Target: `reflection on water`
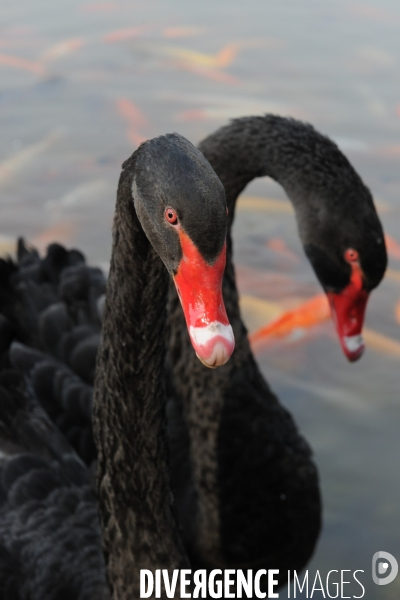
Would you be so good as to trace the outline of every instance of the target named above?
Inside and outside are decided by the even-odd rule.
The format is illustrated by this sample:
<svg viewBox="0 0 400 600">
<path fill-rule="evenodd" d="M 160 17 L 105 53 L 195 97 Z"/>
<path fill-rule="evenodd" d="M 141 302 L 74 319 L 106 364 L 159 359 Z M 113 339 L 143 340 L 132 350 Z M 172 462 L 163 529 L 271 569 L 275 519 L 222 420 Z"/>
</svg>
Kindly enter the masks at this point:
<svg viewBox="0 0 400 600">
<path fill-rule="evenodd" d="M 320 470 L 325 506 L 325 526 L 311 569 L 364 569 L 369 600 L 397 598 L 400 583 L 378 588 L 371 583 L 370 566 L 373 552 L 385 549 L 400 558 L 400 546 L 397 529 L 400 518 L 398 457 L 400 408 L 398 401 L 400 262 L 399 160 L 400 102 L 398 87 L 400 8 L 394 0 L 364 3 L 339 0 L 274 3 L 254 0 L 223 2 L 184 3 L 180 0 L 85 2 L 40 0 L 34 3 L 23 0 L 4 7 L 0 38 L 0 69 L 2 74 L 0 172 L 1 206 L 0 251 L 6 250 L 15 236 L 21 234 L 43 249 L 53 239 L 81 247 L 93 263 L 106 265 L 110 255 L 110 226 L 120 165 L 142 139 L 175 130 L 196 142 L 232 117 L 272 112 L 308 120 L 337 141 L 372 190 L 390 242 L 391 271 L 379 289 L 372 294 L 367 317 L 370 347 L 359 364 L 345 364 L 331 324 L 325 321 L 257 350 L 264 372 L 312 444 Z M 320 292 L 298 241 L 294 218 L 281 190 L 268 180 L 260 180 L 250 185 L 238 211 L 235 228 L 236 258 L 244 311 L 251 331 Z"/>
</svg>

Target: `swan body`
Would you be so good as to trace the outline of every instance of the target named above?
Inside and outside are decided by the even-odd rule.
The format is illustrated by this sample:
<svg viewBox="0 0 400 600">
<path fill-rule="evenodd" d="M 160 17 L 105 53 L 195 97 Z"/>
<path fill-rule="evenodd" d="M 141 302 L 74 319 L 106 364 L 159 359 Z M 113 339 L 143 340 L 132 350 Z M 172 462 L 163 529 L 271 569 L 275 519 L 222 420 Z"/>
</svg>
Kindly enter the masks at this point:
<svg viewBox="0 0 400 600">
<path fill-rule="evenodd" d="M 62 386 L 71 375 L 67 367 L 55 375 L 53 363 L 43 367 L 42 355 L 18 345 L 13 347 L 15 361 L 23 363 L 32 377 L 26 383 L 17 372 L 5 369 L 2 373 L 0 391 L 2 395 L 0 444 L 1 448 L 0 581 L 9 598 L 28 597 L 43 600 L 66 598 L 108 598 L 108 585 L 113 599 L 139 598 L 139 568 L 178 568 L 188 564 L 173 511 L 168 470 L 165 428 L 165 334 L 168 273 L 175 274 L 184 311 L 191 307 L 191 284 L 195 285 L 199 300 L 195 317 L 189 310 L 187 325 L 201 327 L 222 318 L 229 327 L 221 295 L 221 286 L 225 257 L 226 207 L 223 186 L 198 150 L 180 136 L 172 134 L 145 142 L 123 166 L 117 195 L 110 274 L 107 286 L 101 345 L 97 361 L 94 406 L 94 428 L 98 452 L 97 481 L 98 507 L 90 482 L 89 472 L 37 402 L 33 381 L 37 369 L 42 369 L 41 386 L 58 379 Z M 203 362 L 213 367 L 227 360 L 234 347 L 221 342 L 218 330 L 205 348 L 197 343 L 196 350 Z M 208 268 L 208 285 L 192 281 L 192 256 L 180 239 L 184 235 L 187 243 L 196 244 L 194 271 L 202 260 Z M 67 313 L 55 305 L 56 322 L 66 325 Z M 33 261 L 33 282 L 44 265 Z M 55 246 L 51 251 L 63 255 L 68 264 L 71 255 Z M 87 296 L 75 315 L 85 311 Z M 2 268 L 12 272 L 12 264 L 2 264 Z M 177 216 L 172 222 L 168 219 L 171 211 Z M 6 364 L 12 356 L 2 357 Z"/>
</svg>

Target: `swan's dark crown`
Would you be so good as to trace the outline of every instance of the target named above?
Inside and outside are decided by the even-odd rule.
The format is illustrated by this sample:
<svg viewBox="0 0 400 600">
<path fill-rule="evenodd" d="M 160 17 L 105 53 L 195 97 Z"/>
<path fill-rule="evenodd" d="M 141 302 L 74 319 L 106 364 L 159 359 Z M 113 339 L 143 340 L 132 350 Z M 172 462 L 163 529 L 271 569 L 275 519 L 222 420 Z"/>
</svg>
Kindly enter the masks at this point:
<svg viewBox="0 0 400 600">
<path fill-rule="evenodd" d="M 137 153 L 132 190 L 136 211 L 147 236 L 159 254 L 170 272 L 175 272 L 182 256 L 178 233 L 166 221 L 164 216 L 165 208 L 172 206 L 177 213 L 180 226 L 189 236 L 208 263 L 212 264 L 219 255 L 225 242 L 226 230 L 226 205 L 224 187 L 206 159 L 189 141 L 177 134 L 173 133 L 150 140 L 141 145 Z"/>
<path fill-rule="evenodd" d="M 376 212 L 371 193 L 350 164 L 333 142 L 321 136 L 326 145 L 326 151 L 335 166 L 336 157 L 336 168 L 330 170 L 323 160 L 323 153 L 311 158 L 318 185 L 315 190 L 309 189 L 306 201 L 301 204 L 294 202 L 297 216 L 300 235 L 307 255 L 320 282 L 327 291 L 339 292 L 348 285 L 351 275 L 351 267 L 344 257 L 346 250 L 352 248 L 358 252 L 364 279 L 365 288 L 369 291 L 376 287 L 382 279 L 387 265 L 387 257 L 382 227 Z M 320 170 L 319 160 L 326 169 L 325 177 Z M 324 189 L 318 180 L 324 178 Z M 304 193 L 299 192 L 297 196 L 302 197 Z"/>
</svg>

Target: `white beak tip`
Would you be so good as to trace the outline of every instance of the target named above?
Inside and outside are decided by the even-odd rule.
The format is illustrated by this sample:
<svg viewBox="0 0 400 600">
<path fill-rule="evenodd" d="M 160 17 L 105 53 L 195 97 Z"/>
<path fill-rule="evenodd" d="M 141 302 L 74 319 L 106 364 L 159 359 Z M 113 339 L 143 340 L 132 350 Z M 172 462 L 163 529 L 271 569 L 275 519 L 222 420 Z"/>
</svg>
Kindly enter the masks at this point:
<svg viewBox="0 0 400 600">
<path fill-rule="evenodd" d="M 349 360 L 352 361 L 358 360 L 363 354 L 365 349 L 365 345 L 364 340 L 361 334 L 350 336 L 344 336 L 342 339 L 342 343 L 344 352 Z"/>
<path fill-rule="evenodd" d="M 235 345 L 232 327 L 218 322 L 214 322 L 205 327 L 190 327 L 189 332 L 191 339 L 193 345 L 197 356 L 202 363 L 209 368 L 216 368 L 222 366 L 227 363 L 234 350 Z"/>
</svg>

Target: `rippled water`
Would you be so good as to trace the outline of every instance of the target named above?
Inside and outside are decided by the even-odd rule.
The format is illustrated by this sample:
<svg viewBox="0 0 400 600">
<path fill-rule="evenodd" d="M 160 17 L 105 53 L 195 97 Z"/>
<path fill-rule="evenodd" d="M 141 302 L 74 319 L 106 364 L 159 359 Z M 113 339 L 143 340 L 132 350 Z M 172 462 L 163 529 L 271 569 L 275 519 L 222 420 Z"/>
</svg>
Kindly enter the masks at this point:
<svg viewBox="0 0 400 600">
<path fill-rule="evenodd" d="M 120 165 L 142 139 L 175 130 L 195 143 L 234 116 L 272 112 L 307 120 L 337 141 L 373 192 L 386 232 L 400 243 L 400 215 L 398 197 L 400 186 L 400 122 L 399 63 L 400 6 L 393 0 L 367 2 L 291 0 L 280 3 L 258 0 L 191 3 L 180 1 L 113 2 L 21 1 L 3 6 L 0 33 L 0 114 L 2 141 L 0 148 L 1 250 L 7 250 L 15 236 L 22 235 L 42 248 L 55 239 L 82 248 L 92 263 L 107 265 L 110 253 L 110 227 Z M 371 581 L 371 557 L 378 550 L 387 550 L 400 559 L 398 524 L 400 520 L 399 434 L 400 408 L 398 393 L 400 350 L 400 250 L 395 245 L 390 257 L 391 272 L 371 298 L 366 325 L 371 330 L 370 347 L 360 362 L 350 366 L 343 358 L 329 322 L 320 324 L 304 335 L 296 331 L 291 337 L 258 350 L 258 358 L 265 374 L 313 446 L 320 473 L 325 507 L 324 530 L 309 570 L 363 569 L 368 600 L 399 598 L 400 576 L 392 585 L 377 587 Z M 303 255 L 289 204 L 261 202 L 256 198 L 285 200 L 282 190 L 270 180 L 258 180 L 247 188 L 235 225 L 235 252 L 245 317 L 251 331 L 267 322 L 277 311 L 289 308 L 319 292 L 313 273 Z M 359 595 L 361 588 L 348 586 L 345 593 Z M 255 310 L 254 298 L 265 300 Z"/>
</svg>

